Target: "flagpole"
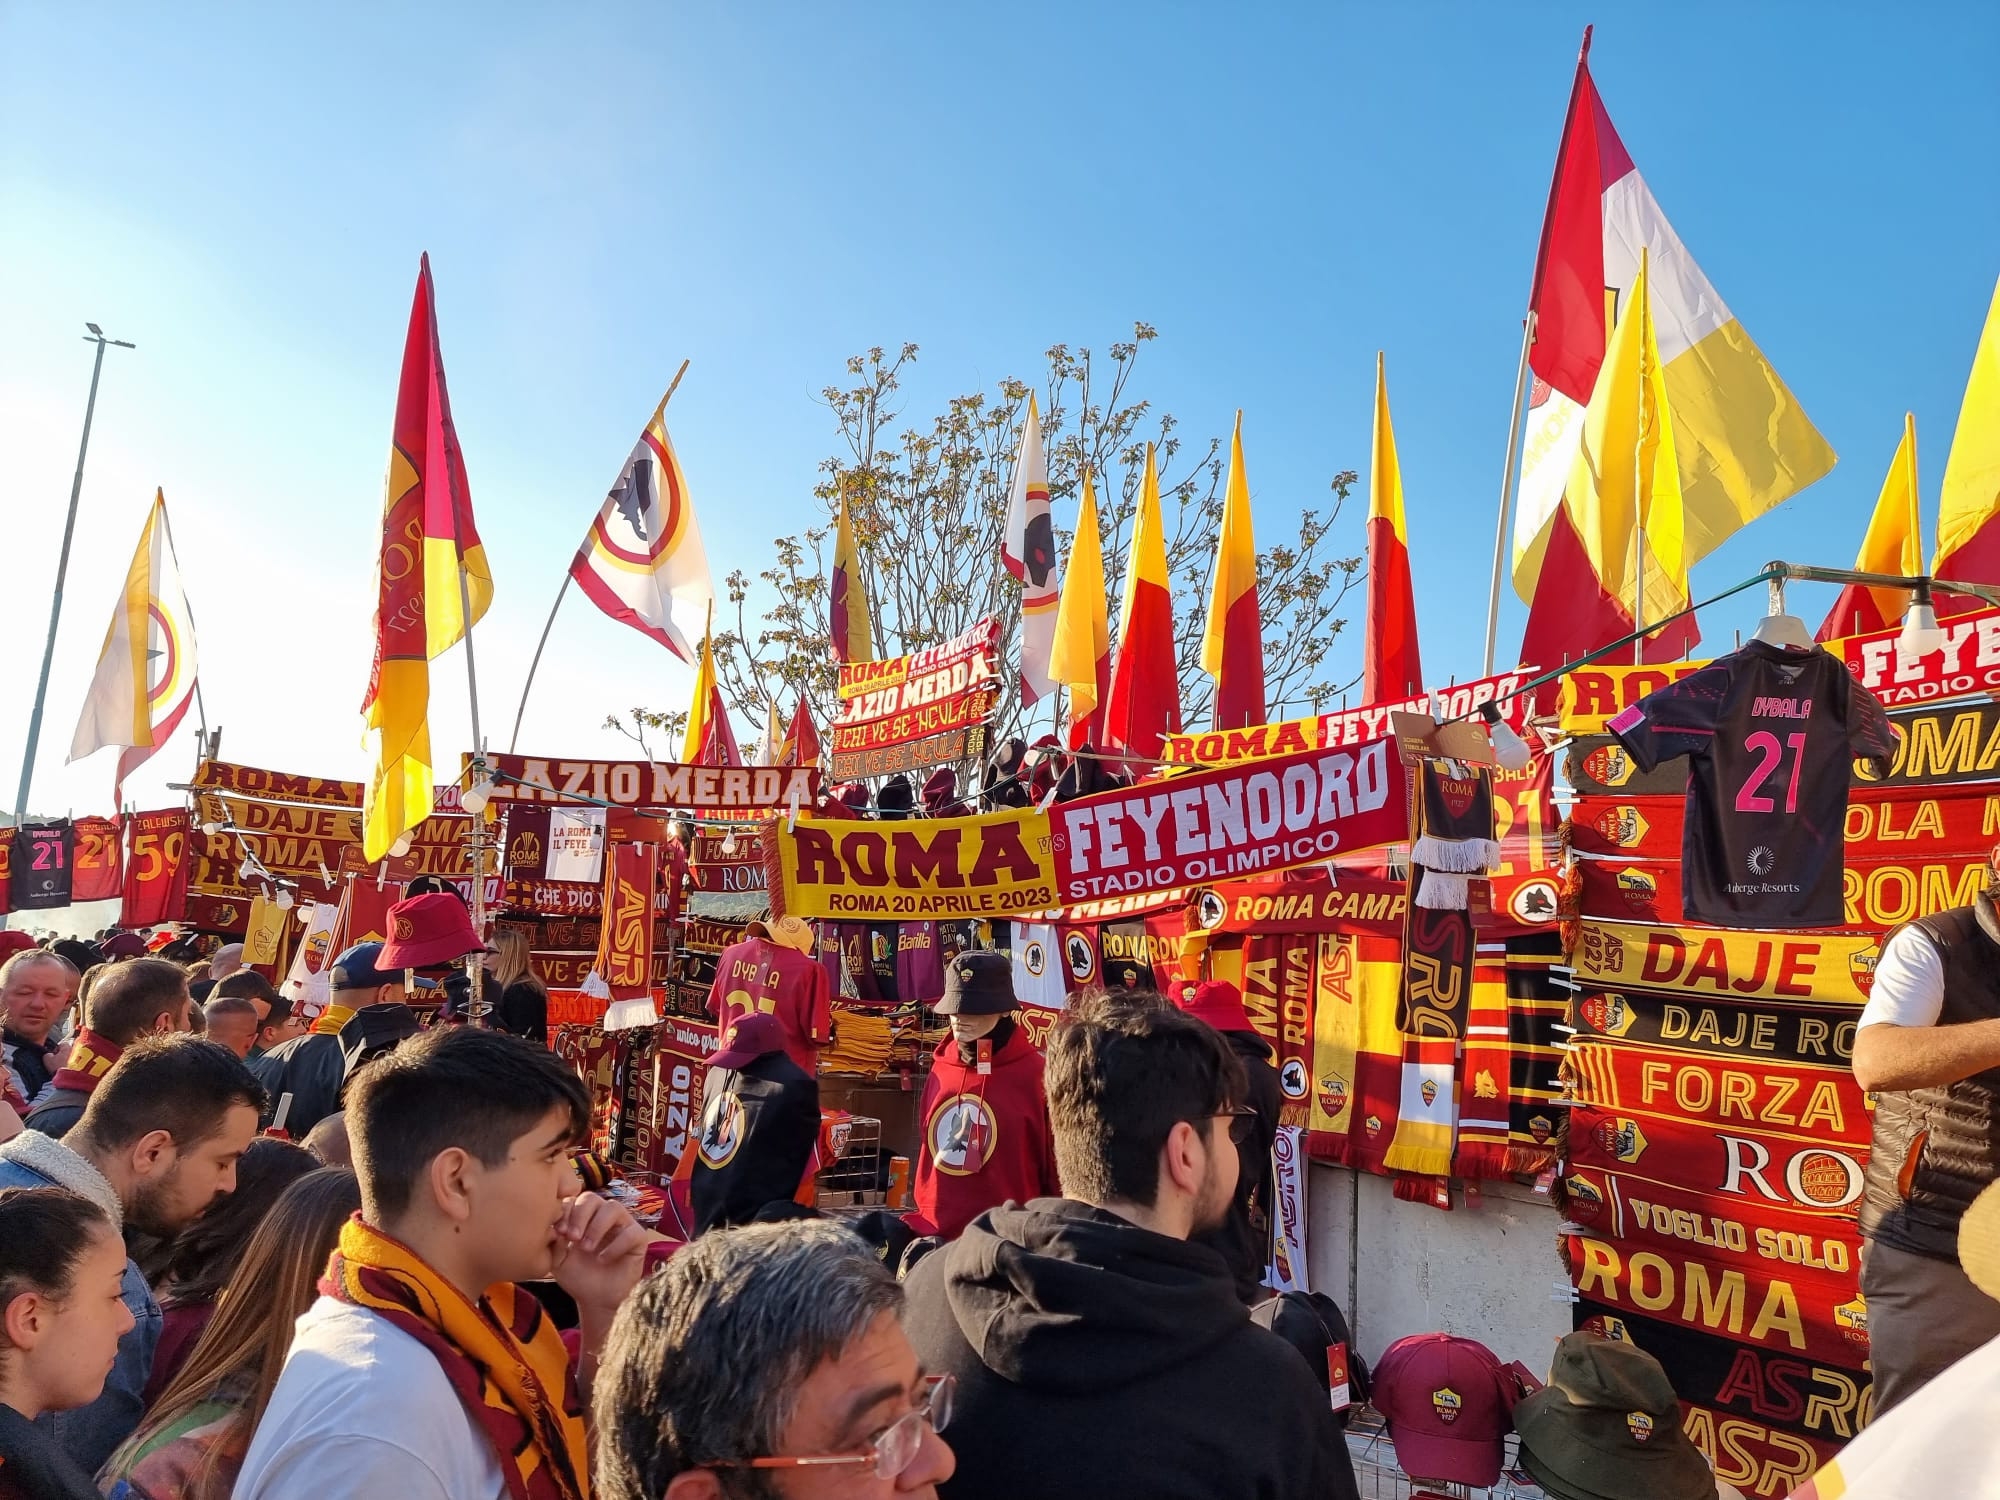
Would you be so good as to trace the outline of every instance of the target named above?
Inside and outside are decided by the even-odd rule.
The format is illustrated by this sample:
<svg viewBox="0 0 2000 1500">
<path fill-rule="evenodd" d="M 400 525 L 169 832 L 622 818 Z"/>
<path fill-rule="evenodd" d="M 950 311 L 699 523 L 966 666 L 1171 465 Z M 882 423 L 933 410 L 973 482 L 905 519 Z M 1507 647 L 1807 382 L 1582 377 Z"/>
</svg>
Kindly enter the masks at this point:
<svg viewBox="0 0 2000 1500">
<path fill-rule="evenodd" d="M 524 684 L 509 744 L 509 754 L 513 753 L 517 746 L 519 732 L 525 712 L 525 706 L 548 638 L 558 611 L 572 579 L 571 573 L 566 570 L 562 582 L 539 640 Z M 654 414 L 654 420 L 661 416 L 690 364 L 690 359 L 684 359 Z"/>
<path fill-rule="evenodd" d="M 53 594 L 50 624 L 31 716 L 15 807 L 14 826 L 19 827 L 25 820 L 60 615 L 85 462 L 104 355 L 106 347 L 135 348 L 131 342 L 108 339 L 95 323 L 87 323 L 86 340 L 97 343 L 78 458 L 72 485 Z"/>
<path fill-rule="evenodd" d="M 1531 351 L 1536 324 L 1536 312 L 1530 308 L 1525 317 L 1501 491 L 1501 501 L 1494 553 L 1486 632 L 1483 675 L 1490 677 L 1494 674 L 1498 618 L 1506 559 L 1509 550 L 1513 504 L 1515 496 L 1515 475 L 1527 393 Z"/>
</svg>

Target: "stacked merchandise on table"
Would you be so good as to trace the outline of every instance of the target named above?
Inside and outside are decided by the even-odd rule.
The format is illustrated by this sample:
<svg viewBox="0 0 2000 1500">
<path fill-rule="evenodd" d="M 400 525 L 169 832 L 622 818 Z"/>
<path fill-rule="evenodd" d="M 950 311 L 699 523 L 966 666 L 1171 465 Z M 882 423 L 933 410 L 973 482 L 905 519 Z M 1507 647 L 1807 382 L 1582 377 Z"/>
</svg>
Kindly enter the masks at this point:
<svg viewBox="0 0 2000 1500">
<path fill-rule="evenodd" d="M 1908 919 L 1970 901 L 1981 887 L 2000 795 L 2000 754 L 1985 756 L 2000 728 L 2000 708 L 1986 703 L 1898 710 L 1875 743 L 1866 704 L 1829 743 L 1806 743 L 1822 726 L 1780 701 L 1714 736 L 1703 767 L 1665 758 L 1646 769 L 1644 711 L 1618 707 L 1615 692 L 1602 713 L 1573 715 L 1569 775 L 1577 793 L 1567 837 L 1578 862 L 1570 963 L 1575 987 L 1568 1069 L 1575 1093 L 1559 1195 L 1578 1325 L 1632 1341 L 1661 1360 L 1687 1407 L 1687 1429 L 1724 1478 L 1752 1496 L 1785 1495 L 1856 1434 L 1871 1412 L 1866 1308 L 1859 1291 L 1858 1212 L 1873 1112 L 1850 1072 L 1855 1033 L 1885 933 Z M 1849 786 L 1849 751 L 1889 749 L 1886 766 L 1857 760 Z"/>
</svg>

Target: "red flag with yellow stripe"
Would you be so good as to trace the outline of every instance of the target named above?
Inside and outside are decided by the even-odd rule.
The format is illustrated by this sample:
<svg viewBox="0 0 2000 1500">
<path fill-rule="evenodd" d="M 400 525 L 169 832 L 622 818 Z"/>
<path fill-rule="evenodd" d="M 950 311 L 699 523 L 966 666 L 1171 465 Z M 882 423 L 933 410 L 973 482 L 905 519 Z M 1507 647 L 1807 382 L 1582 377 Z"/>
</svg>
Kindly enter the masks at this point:
<svg viewBox="0 0 2000 1500">
<path fill-rule="evenodd" d="M 1104 724 L 1107 745 L 1136 758 L 1158 759 L 1165 735 L 1180 732 L 1176 648 L 1164 532 L 1154 450 L 1149 443 L 1126 575 L 1119 641 L 1111 679 Z"/>
<path fill-rule="evenodd" d="M 363 710 L 374 761 L 364 800 L 364 851 L 370 861 L 382 859 L 399 836 L 422 822 L 432 811 L 432 759 L 428 726 L 429 663 L 463 638 L 490 605 L 493 590 L 489 567 L 474 522 L 467 474 L 452 419 L 438 336 L 428 255 L 423 256 L 406 337 L 393 432 L 380 544 L 374 658 Z"/>
<path fill-rule="evenodd" d="M 1368 581 L 1362 705 L 1410 698 L 1422 690 L 1422 675 L 1400 471 L 1387 397 L 1383 355 L 1378 351 L 1373 423 L 1370 506 L 1366 529 Z"/>
<path fill-rule="evenodd" d="M 1216 681 L 1213 727 L 1222 731 L 1266 723 L 1265 682 L 1257 578 L 1257 561 L 1241 436 L 1241 414 L 1238 410 L 1232 442 L 1232 453 L 1202 652 L 1203 667 Z"/>
</svg>

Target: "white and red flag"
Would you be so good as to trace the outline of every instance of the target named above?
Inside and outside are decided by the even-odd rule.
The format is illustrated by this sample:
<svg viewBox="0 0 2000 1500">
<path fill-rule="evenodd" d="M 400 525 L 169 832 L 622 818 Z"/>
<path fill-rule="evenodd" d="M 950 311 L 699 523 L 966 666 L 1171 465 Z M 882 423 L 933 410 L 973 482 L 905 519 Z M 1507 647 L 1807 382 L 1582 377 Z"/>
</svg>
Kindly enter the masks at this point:
<svg viewBox="0 0 2000 1500">
<path fill-rule="evenodd" d="M 571 564 L 570 576 L 601 609 L 663 645 L 692 665 L 714 595 L 706 554 L 684 475 L 664 423 L 664 397 L 638 440 Z"/>
<path fill-rule="evenodd" d="M 1020 678 L 1022 703 L 1032 704 L 1055 689 L 1049 666 L 1060 595 L 1046 456 L 1035 396 L 1030 392 L 1030 407 L 1024 424 L 1010 495 L 1001 559 L 1009 574 L 1022 584 Z"/>
<path fill-rule="evenodd" d="M 196 652 L 193 626 L 177 565 L 162 491 L 157 492 L 132 561 L 67 758 L 72 763 L 108 746 L 123 747 L 116 770 L 115 801 L 122 807 L 122 786 L 128 775 L 161 747 L 180 724 L 196 695 Z"/>
</svg>

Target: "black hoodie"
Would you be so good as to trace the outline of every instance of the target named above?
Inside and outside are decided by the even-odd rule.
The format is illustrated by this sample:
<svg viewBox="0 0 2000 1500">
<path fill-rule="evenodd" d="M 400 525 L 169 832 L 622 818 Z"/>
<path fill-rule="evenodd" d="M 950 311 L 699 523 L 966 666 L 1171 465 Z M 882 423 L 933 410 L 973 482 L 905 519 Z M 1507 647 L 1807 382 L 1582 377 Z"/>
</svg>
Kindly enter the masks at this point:
<svg viewBox="0 0 2000 1500">
<path fill-rule="evenodd" d="M 930 1371 L 956 1375 L 959 1390 L 947 1438 L 957 1456 L 957 1474 L 942 1490 L 948 1500 L 1049 1500 L 1069 1496 L 1114 1500 L 1351 1500 L 1357 1493 L 1349 1459 L 1325 1398 L 1295 1350 L 1251 1321 L 1217 1252 L 1141 1228 L 1113 1214 L 1065 1199 L 1040 1199 L 983 1213 L 957 1241 L 921 1261 L 908 1278 L 905 1326 Z"/>
</svg>

